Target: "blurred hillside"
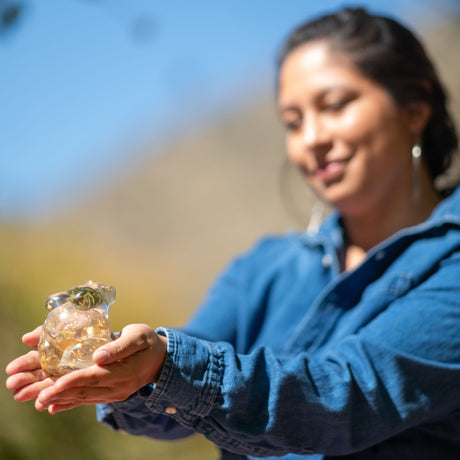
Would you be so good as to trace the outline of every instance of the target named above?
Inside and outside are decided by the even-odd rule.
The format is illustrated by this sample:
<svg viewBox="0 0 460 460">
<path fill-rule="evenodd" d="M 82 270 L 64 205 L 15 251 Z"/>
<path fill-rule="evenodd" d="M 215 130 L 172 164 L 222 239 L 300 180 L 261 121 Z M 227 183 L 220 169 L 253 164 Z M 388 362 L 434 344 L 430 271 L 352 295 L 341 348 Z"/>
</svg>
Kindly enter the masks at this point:
<svg viewBox="0 0 460 460">
<path fill-rule="evenodd" d="M 154 152 L 125 172 L 110 186 L 63 213 L 29 227 L 2 226 L 0 233 L 4 263 L 0 268 L 0 278 L 3 290 L 1 317 L 6 362 L 24 350 L 18 342 L 20 335 L 43 321 L 46 315 L 43 303 L 49 293 L 68 288 L 87 279 L 99 280 L 115 284 L 118 296 L 110 315 L 111 326 L 117 331 L 127 323 L 144 322 L 154 325 L 181 326 L 206 292 L 207 286 L 229 258 L 244 250 L 264 232 L 282 232 L 296 223 L 284 208 L 280 193 L 280 175 L 284 159 L 283 132 L 277 121 L 273 102 L 268 99 L 244 111 L 212 123 L 188 138 L 174 140 L 164 152 Z M 88 447 L 88 456 L 95 459 L 138 458 L 133 452 L 147 449 L 160 459 L 217 458 L 216 449 L 199 437 L 170 445 L 164 443 L 119 436 L 95 423 L 93 408 L 81 408 L 71 414 L 61 414 L 56 417 L 35 413 L 31 404 L 19 405 L 11 400 L 11 395 L 4 391 L 5 406 L 18 414 L 12 423 L 3 416 L 0 421 L 0 459 L 20 459 L 59 458 L 69 438 L 58 421 L 63 421 L 85 445 L 90 431 L 107 452 L 96 452 Z M 302 184 L 305 199 L 299 199 L 307 217 L 310 196 Z M 65 451 L 68 458 L 80 458 L 81 452 L 71 446 Z M 53 443 L 50 436 L 55 429 L 58 434 Z"/>
<path fill-rule="evenodd" d="M 219 118 L 184 138 L 179 133 L 164 150 L 146 152 L 108 186 L 86 197 L 82 202 L 49 220 L 25 231 L 26 236 L 20 236 L 20 245 L 28 242 L 34 258 L 26 266 L 33 267 L 42 261 L 47 271 L 35 271 L 36 284 L 43 287 L 42 298 L 45 294 L 88 278 L 99 279 L 114 283 L 118 290 L 118 300 L 113 310 L 114 322 L 120 317 L 120 327 L 127 321 L 145 321 L 155 325 L 159 323 L 182 324 L 204 295 L 207 287 L 217 273 L 232 256 L 245 249 L 263 234 L 282 232 L 292 227 L 302 228 L 307 224 L 313 197 L 293 170 L 285 177 L 284 133 L 277 118 L 275 101 L 272 94 L 267 94 L 263 99 L 239 112 Z M 458 24 L 453 22 L 426 32 L 427 46 L 452 97 L 455 119 L 460 120 L 460 66 L 457 62 L 457 48 L 452 45 L 452 37 L 458 35 Z M 83 168 L 76 175 L 85 173 Z"/>
<path fill-rule="evenodd" d="M 59 213 L 46 221 L 23 226 L 0 224 L 0 245 L 3 262 L 0 266 L 0 311 L 2 362 L 6 363 L 25 349 L 18 342 L 21 334 L 44 320 L 46 314 L 43 303 L 47 295 L 89 279 L 115 284 L 118 295 L 110 316 L 112 326 L 117 331 L 127 323 L 144 322 L 152 325 L 181 326 L 199 302 L 213 278 L 229 259 L 252 244 L 262 234 L 283 232 L 291 227 L 304 228 L 313 198 L 294 175 L 289 174 L 283 188 L 290 199 L 283 201 L 280 185 L 284 160 L 284 142 L 282 129 L 277 120 L 273 95 L 268 96 L 241 112 L 216 120 L 184 139 L 178 134 L 164 150 L 148 152 L 112 181 L 111 185 L 98 190 L 64 213 Z M 0 458 L 31 460 L 45 458 L 52 460 L 61 458 L 130 459 L 154 457 L 158 459 L 217 459 L 216 449 L 200 438 L 169 444 L 118 435 L 95 423 L 93 408 L 84 408 L 54 417 L 36 413 L 31 403 L 22 405 L 13 402 L 10 393 L 1 390 Z M 427 43 L 453 98 L 456 118 L 460 121 L 460 65 L 458 61 L 458 25 L 450 24 L 423 32 Z M 73 177 L 68 186 L 78 186 Z"/>
<path fill-rule="evenodd" d="M 59 228 L 72 228 L 83 241 L 92 241 L 97 258 L 104 259 L 104 253 L 111 253 L 126 262 L 125 269 L 140 272 L 131 282 L 140 290 L 162 283 L 157 287 L 168 299 L 168 306 L 177 312 L 176 320 L 184 317 L 203 295 L 205 287 L 225 262 L 237 252 L 243 250 L 264 232 L 279 232 L 292 225 L 280 199 L 280 171 L 283 161 L 283 134 L 271 102 L 264 103 L 197 132 L 191 138 L 178 140 L 165 151 L 160 152 L 135 166 L 100 196 L 90 199 L 70 215 L 60 217 Z M 151 305 L 152 310 L 161 309 L 161 305 Z"/>
</svg>

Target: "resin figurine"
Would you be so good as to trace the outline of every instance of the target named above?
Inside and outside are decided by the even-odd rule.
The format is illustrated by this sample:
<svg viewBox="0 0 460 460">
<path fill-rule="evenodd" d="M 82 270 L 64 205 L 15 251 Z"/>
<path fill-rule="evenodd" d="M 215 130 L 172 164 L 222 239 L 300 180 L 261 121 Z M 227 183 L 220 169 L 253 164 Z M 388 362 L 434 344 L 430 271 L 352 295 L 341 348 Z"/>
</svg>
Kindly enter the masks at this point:
<svg viewBox="0 0 460 460">
<path fill-rule="evenodd" d="M 89 281 L 68 290 L 51 295 L 47 299 L 45 305 L 49 313 L 44 323 L 38 348 L 40 355 L 41 367 L 52 375 L 62 375 L 78 369 L 93 365 L 92 355 L 97 348 L 112 340 L 112 332 L 108 320 L 108 314 L 110 307 L 115 300 L 116 292 L 114 287 L 106 284 Z"/>
</svg>

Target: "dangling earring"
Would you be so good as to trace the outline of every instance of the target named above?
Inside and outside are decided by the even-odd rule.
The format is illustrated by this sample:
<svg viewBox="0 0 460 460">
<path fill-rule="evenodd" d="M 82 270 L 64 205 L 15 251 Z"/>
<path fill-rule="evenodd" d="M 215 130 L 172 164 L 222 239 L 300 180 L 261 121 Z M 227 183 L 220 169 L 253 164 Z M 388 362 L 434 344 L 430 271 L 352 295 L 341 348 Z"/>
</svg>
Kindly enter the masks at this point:
<svg viewBox="0 0 460 460">
<path fill-rule="evenodd" d="M 421 197 L 420 178 L 420 172 L 422 149 L 420 144 L 416 143 L 413 147 L 411 152 L 412 156 L 412 198 L 414 203 L 419 202 Z"/>
</svg>

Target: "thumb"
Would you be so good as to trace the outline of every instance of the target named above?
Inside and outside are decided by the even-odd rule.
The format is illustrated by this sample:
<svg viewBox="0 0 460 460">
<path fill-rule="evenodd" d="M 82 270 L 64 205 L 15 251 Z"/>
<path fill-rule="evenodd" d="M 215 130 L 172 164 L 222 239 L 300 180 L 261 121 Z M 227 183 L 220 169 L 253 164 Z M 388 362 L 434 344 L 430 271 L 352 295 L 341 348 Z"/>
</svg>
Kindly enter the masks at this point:
<svg viewBox="0 0 460 460">
<path fill-rule="evenodd" d="M 97 349 L 93 355 L 93 360 L 96 364 L 105 365 L 120 361 L 140 351 L 153 346 L 156 334 L 152 328 L 143 324 L 132 324 L 123 328 L 118 338 L 111 342 Z"/>
</svg>

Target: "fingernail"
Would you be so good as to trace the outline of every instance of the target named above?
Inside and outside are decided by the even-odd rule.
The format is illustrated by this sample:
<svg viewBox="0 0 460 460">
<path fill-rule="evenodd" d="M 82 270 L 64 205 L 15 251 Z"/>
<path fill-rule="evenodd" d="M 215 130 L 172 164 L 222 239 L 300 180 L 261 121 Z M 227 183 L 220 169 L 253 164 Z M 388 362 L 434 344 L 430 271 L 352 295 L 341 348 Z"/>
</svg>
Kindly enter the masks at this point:
<svg viewBox="0 0 460 460">
<path fill-rule="evenodd" d="M 109 359 L 109 354 L 104 350 L 96 350 L 94 354 L 93 355 L 93 360 L 97 363 L 101 364 L 107 362 Z"/>
<path fill-rule="evenodd" d="M 62 411 L 64 409 L 60 409 L 53 405 L 52 405 L 48 407 L 48 411 L 50 415 L 54 415 Z"/>
</svg>

